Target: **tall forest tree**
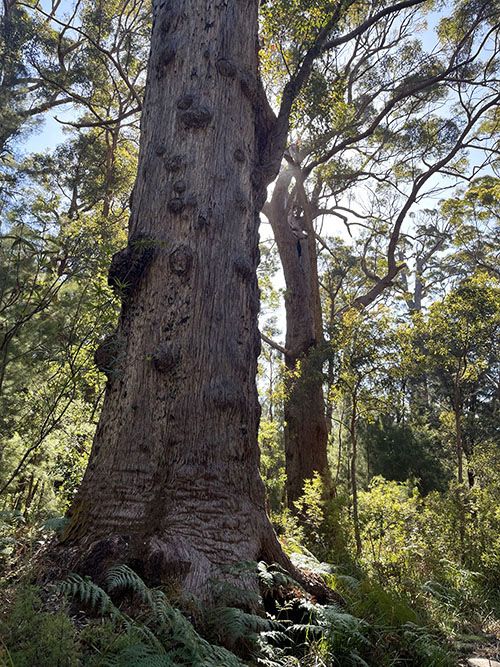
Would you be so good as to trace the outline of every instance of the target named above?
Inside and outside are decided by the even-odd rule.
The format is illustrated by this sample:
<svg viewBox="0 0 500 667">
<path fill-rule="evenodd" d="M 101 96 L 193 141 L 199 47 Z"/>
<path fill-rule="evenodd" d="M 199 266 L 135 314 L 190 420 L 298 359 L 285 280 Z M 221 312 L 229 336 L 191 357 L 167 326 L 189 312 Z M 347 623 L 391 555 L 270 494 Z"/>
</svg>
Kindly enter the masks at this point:
<svg viewBox="0 0 500 667">
<path fill-rule="evenodd" d="M 126 239 L 128 203 L 136 169 L 138 122 L 149 36 L 150 18 L 145 4 L 122 0 L 102 6 L 92 0 L 75 3 L 71 12 L 59 3 L 29 6 L 18 2 L 6 3 L 2 18 L 17 36 L 15 51 L 6 29 L 1 32 L 5 68 L 14 57 L 16 67 L 0 75 L 0 111 L 6 132 L 0 163 L 0 398 L 3 419 L 0 437 L 0 487 L 5 507 L 12 506 L 27 517 L 36 506 L 65 507 L 83 470 L 101 402 L 105 377 L 97 371 L 92 357 L 96 346 L 113 328 L 117 314 L 116 302 L 105 283 L 110 257 Z M 58 120 L 66 127 L 65 138 L 52 152 L 25 154 L 24 141 L 43 114 L 63 114 Z"/>
<path fill-rule="evenodd" d="M 285 281 L 286 334 L 284 347 L 266 339 L 283 353 L 287 370 L 287 396 L 285 402 L 285 441 L 288 501 L 291 507 L 302 492 L 304 481 L 319 471 L 328 485 L 328 430 L 323 389 L 324 326 L 318 277 L 320 256 L 331 252 L 330 244 L 318 232 L 318 222 L 327 214 L 351 229 L 364 229 L 359 252 L 366 283 L 347 306 L 368 307 L 399 280 L 406 263 L 401 256 L 403 236 L 413 233 L 408 224 L 410 210 L 426 198 L 471 175 L 462 162 L 469 149 L 484 146 L 484 164 L 491 162 L 494 128 L 484 120 L 493 117 L 499 94 L 483 75 L 483 69 L 494 71 L 495 65 L 487 49 L 495 42 L 496 10 L 488 3 L 457 5 L 457 13 L 441 22 L 437 48 L 427 51 L 414 39 L 414 30 L 421 17 L 414 9 L 401 17 L 392 13 L 334 53 L 327 51 L 316 63 L 310 79 L 297 101 L 299 121 L 295 119 L 285 164 L 263 211 L 271 223 L 282 263 Z M 267 37 L 275 47 L 267 65 L 272 72 L 290 69 L 301 56 L 295 31 L 301 32 L 296 21 L 284 22 L 285 6 L 278 3 L 267 11 Z M 417 277 L 432 255 L 441 248 L 445 240 L 441 235 L 417 257 Z M 415 285 L 415 300 L 421 301 L 419 279 Z M 369 199 L 365 212 L 356 200 Z M 443 101 L 454 113 L 442 114 Z"/>
<path fill-rule="evenodd" d="M 477 444 L 490 438 L 494 439 L 496 434 L 495 415 L 498 390 L 498 377 L 499 361 L 498 338 L 500 330 L 500 294 L 497 280 L 484 273 L 478 273 L 463 281 L 441 301 L 433 303 L 426 318 L 420 317 L 415 320 L 413 346 L 418 356 L 425 355 L 424 368 L 436 400 L 441 407 L 441 417 L 450 433 L 456 458 L 458 483 L 463 484 L 466 478 L 470 487 L 474 484 L 474 471 L 471 462 Z"/>
<path fill-rule="evenodd" d="M 256 275 L 259 212 L 265 200 L 265 187 L 277 175 L 285 147 L 292 104 L 309 76 L 315 57 L 358 36 L 386 15 L 420 3 L 416 0 L 372 5 L 353 29 L 343 32 L 345 12 L 357 3 L 353 2 L 328 7 L 305 41 L 303 57 L 285 85 L 278 114 L 274 114 L 265 96 L 259 77 L 257 51 L 258 3 L 196 6 L 182 2 L 155 4 L 150 56 L 142 120 L 138 175 L 133 194 L 128 247 L 114 256 L 108 279 L 123 299 L 118 331 L 101 352 L 109 377 L 103 410 L 86 474 L 71 512 L 61 551 L 94 569 L 111 560 L 136 561 L 150 577 L 174 576 L 185 590 L 208 596 L 208 581 L 231 562 L 260 558 L 288 564 L 266 517 L 264 491 L 258 472 L 257 430 L 259 414 L 255 378 L 260 340 L 257 327 L 258 299 Z"/>
</svg>

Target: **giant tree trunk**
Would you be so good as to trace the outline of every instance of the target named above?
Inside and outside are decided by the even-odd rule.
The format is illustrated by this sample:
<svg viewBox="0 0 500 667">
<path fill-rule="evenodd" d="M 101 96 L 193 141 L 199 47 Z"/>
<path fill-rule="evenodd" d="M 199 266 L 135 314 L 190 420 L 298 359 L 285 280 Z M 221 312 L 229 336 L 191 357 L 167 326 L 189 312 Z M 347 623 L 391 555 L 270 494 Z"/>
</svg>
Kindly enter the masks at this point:
<svg viewBox="0 0 500 667">
<path fill-rule="evenodd" d="M 302 495 L 305 481 L 318 472 L 328 484 L 327 442 L 328 430 L 324 405 L 322 363 L 321 351 L 317 345 L 322 341 L 321 312 L 319 305 L 319 286 L 314 269 L 316 264 L 315 241 L 313 234 L 306 236 L 289 223 L 289 218 L 292 213 L 288 201 L 288 188 L 291 178 L 290 172 L 284 171 L 279 177 L 274 189 L 272 200 L 266 208 L 266 213 L 272 226 L 283 269 L 286 286 L 285 297 L 286 323 L 285 362 L 288 373 L 285 403 L 284 407 L 285 431 L 284 435 L 287 479 L 286 487 L 288 504 L 293 508 L 293 502 Z"/>
<path fill-rule="evenodd" d="M 117 334 L 97 351 L 96 359 L 109 376 L 104 405 L 85 477 L 70 513 L 71 520 L 63 538 L 63 553 L 76 554 L 87 570 L 97 569 L 111 560 L 130 561 L 147 576 L 159 579 L 173 575 L 185 591 L 206 596 L 209 577 L 217 576 L 228 563 L 261 558 L 286 562 L 265 512 L 264 488 L 258 472 L 257 430 L 260 411 L 255 382 L 259 344 L 257 317 L 259 302 L 256 275 L 258 259 L 258 213 L 262 205 L 265 183 L 257 177 L 263 143 L 257 114 L 257 0 L 227 3 L 156 0 L 147 86 L 143 112 L 138 174 L 133 194 L 128 247 L 113 257 L 109 281 L 121 293 L 123 304 Z"/>
</svg>

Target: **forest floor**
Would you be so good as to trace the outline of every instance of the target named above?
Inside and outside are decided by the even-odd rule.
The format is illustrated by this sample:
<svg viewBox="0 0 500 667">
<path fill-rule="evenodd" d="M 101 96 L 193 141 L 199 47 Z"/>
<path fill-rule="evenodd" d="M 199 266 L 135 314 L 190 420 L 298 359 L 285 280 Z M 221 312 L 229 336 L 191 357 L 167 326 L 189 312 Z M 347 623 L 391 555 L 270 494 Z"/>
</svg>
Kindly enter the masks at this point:
<svg viewBox="0 0 500 667">
<path fill-rule="evenodd" d="M 471 637 L 471 641 L 461 641 L 459 648 L 464 654 L 464 659 L 459 663 L 459 667 L 500 667 L 500 633 L 496 636 L 492 636 L 486 644 L 483 637 L 481 641 L 477 641 Z"/>
</svg>

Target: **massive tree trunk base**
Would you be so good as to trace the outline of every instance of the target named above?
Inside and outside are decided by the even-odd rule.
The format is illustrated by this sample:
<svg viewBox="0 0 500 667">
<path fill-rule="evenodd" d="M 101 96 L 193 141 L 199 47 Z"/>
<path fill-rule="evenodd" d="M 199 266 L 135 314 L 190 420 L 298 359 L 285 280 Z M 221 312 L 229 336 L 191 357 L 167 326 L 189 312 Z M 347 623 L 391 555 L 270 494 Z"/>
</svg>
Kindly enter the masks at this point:
<svg viewBox="0 0 500 667">
<path fill-rule="evenodd" d="M 52 551 L 58 561 L 58 553 L 68 568 L 90 576 L 98 582 L 103 580 L 107 570 L 113 565 L 123 563 L 130 565 L 150 586 L 168 585 L 178 590 L 180 594 L 193 595 L 203 600 L 210 600 L 213 580 L 227 578 L 231 565 L 250 560 L 282 561 L 285 567 L 288 559 L 283 558 L 280 545 L 270 541 L 268 533 L 271 528 L 264 519 L 260 526 L 247 526 L 249 534 L 239 531 L 232 531 L 228 525 L 221 524 L 215 529 L 205 531 L 201 534 L 190 534 L 186 528 L 181 535 L 160 534 L 148 537 L 143 535 L 111 534 L 95 539 L 88 538 L 73 544 L 64 543 Z"/>
<path fill-rule="evenodd" d="M 265 519 L 259 539 L 249 540 L 248 536 L 240 535 L 240 539 L 234 542 L 234 548 L 228 553 L 227 542 L 221 545 L 225 558 L 214 559 L 207 554 L 204 540 L 152 537 L 147 540 L 125 534 L 112 534 L 93 540 L 88 538 L 76 543 L 53 543 L 48 553 L 43 554 L 43 565 L 39 579 L 53 581 L 63 579 L 70 572 L 77 572 L 82 575 L 87 575 L 98 584 L 102 584 L 109 569 L 116 564 L 127 564 L 151 587 L 164 587 L 174 592 L 177 599 L 194 597 L 207 604 L 215 603 L 216 589 L 213 584 L 228 580 L 234 585 L 243 589 L 258 588 L 257 578 L 246 577 L 239 578 L 231 566 L 251 560 L 280 565 L 304 590 L 308 596 L 321 603 L 343 603 L 342 598 L 327 586 L 321 577 L 313 573 L 296 568 L 285 553 L 274 532 Z M 278 597 L 286 595 L 286 591 L 280 590 Z M 249 547 L 254 549 L 249 555 Z"/>
</svg>

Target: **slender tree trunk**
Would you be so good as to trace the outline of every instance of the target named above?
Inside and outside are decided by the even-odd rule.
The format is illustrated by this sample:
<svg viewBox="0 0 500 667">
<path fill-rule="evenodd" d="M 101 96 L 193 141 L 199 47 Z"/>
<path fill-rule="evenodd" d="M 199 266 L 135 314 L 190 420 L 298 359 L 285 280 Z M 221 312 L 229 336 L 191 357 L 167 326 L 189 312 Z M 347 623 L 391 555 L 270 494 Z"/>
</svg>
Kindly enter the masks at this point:
<svg viewBox="0 0 500 667">
<path fill-rule="evenodd" d="M 106 130 L 105 136 L 106 146 L 105 171 L 105 192 L 103 202 L 103 210 L 102 214 L 104 219 L 106 219 L 110 216 L 113 193 L 113 186 L 115 166 L 117 146 L 121 128 L 118 122 L 112 130 Z"/>
<path fill-rule="evenodd" d="M 423 287 L 423 273 L 425 268 L 421 259 L 416 260 L 413 302 L 410 308 L 410 312 L 415 313 L 413 312 L 419 313 L 422 309 Z"/>
<path fill-rule="evenodd" d="M 283 171 L 277 181 L 270 204 L 266 210 L 278 248 L 286 284 L 285 300 L 286 320 L 285 364 L 288 371 L 287 389 L 284 409 L 285 429 L 284 433 L 287 480 L 286 488 L 288 504 L 293 508 L 294 501 L 302 495 L 305 480 L 312 477 L 318 471 L 329 486 L 327 451 L 328 427 L 325 412 L 323 390 L 322 357 L 317 346 L 322 340 L 318 274 L 311 269 L 317 263 L 314 234 L 302 235 L 289 220 L 292 213 L 288 199 L 288 189 L 292 176 L 291 172 Z"/>
<path fill-rule="evenodd" d="M 463 427 L 462 430 L 462 444 L 467 465 L 467 478 L 469 489 L 473 488 L 475 484 L 475 470 L 471 466 L 472 461 L 475 448 L 475 436 L 474 431 L 463 434 Z M 477 393 L 474 392 L 469 398 L 467 407 L 467 411 L 471 414 L 476 414 L 477 410 Z M 461 416 L 463 412 L 463 408 L 461 409 Z"/>
<path fill-rule="evenodd" d="M 266 514 L 264 488 L 258 472 L 257 430 L 260 410 L 255 381 L 260 344 L 257 323 L 259 304 L 256 274 L 258 259 L 258 214 L 264 200 L 264 182 L 258 178 L 264 144 L 262 121 L 257 116 L 257 0 L 227 3 L 156 0 L 147 86 L 142 121 L 138 174 L 133 194 L 128 247 L 113 257 L 109 281 L 121 293 L 123 304 L 117 333 L 96 355 L 109 376 L 104 405 L 86 474 L 70 513 L 71 520 L 63 538 L 62 552 L 79 559 L 82 569 L 96 572 L 113 560 L 131 562 L 151 580 L 174 577 L 185 591 L 209 597 L 208 582 L 229 563 L 262 558 L 287 564 Z"/>
<path fill-rule="evenodd" d="M 458 480 L 459 484 L 463 484 L 464 479 L 463 470 L 463 449 L 461 427 L 460 418 L 459 414 L 455 410 L 455 443 L 457 456 L 458 474 Z"/>
<path fill-rule="evenodd" d="M 466 536 L 466 522 L 465 491 L 463 487 L 464 479 L 464 453 L 462 427 L 461 419 L 462 407 L 461 393 L 458 379 L 461 371 L 460 368 L 456 375 L 455 381 L 453 401 L 453 408 L 455 424 L 455 445 L 457 457 L 457 466 L 458 470 L 457 475 L 459 487 L 456 490 L 459 518 L 459 536 L 461 548 L 460 553 L 460 563 L 464 562 L 466 550 L 465 544 Z"/>
<path fill-rule="evenodd" d="M 464 480 L 464 472 L 463 474 L 464 467 L 463 463 L 464 453 L 462 428 L 461 419 L 461 407 L 460 390 L 456 383 L 453 401 L 453 407 L 455 426 L 455 446 L 457 458 L 457 463 L 458 473 L 457 475 L 459 484 L 463 484 Z"/>
<path fill-rule="evenodd" d="M 274 393 L 274 362 L 273 355 L 272 351 L 270 356 L 269 371 L 269 403 L 268 418 L 270 422 L 274 422 L 274 397 L 273 399 Z"/>
<path fill-rule="evenodd" d="M 16 75 L 16 66 L 11 54 L 16 52 L 16 15 L 18 11 L 14 4 L 9 2 L 4 2 L 2 15 L 0 19 L 0 33 L 2 37 L 0 41 L 0 109 L 3 121 L 0 127 L 0 156 L 3 157 L 7 143 L 18 130 L 20 124 L 15 112 L 15 101 L 13 93 Z"/>
<path fill-rule="evenodd" d="M 357 480 L 357 394 L 356 390 L 352 396 L 352 409 L 350 422 L 351 456 L 350 474 L 351 480 L 353 519 L 354 530 L 356 546 L 356 554 L 358 558 L 361 556 L 362 548 L 359 520 L 358 507 Z"/>
<path fill-rule="evenodd" d="M 2 396 L 5 377 L 6 377 L 6 372 L 9 360 L 8 357 L 9 346 L 12 339 L 11 336 L 5 336 L 0 347 L 0 351 L 2 358 L 0 364 L 0 396 Z"/>
</svg>

